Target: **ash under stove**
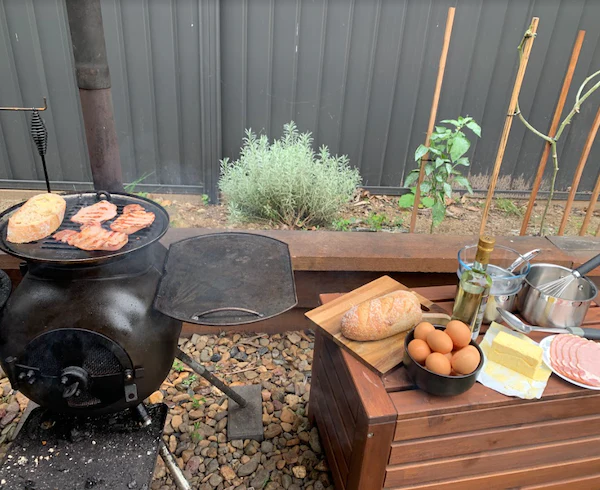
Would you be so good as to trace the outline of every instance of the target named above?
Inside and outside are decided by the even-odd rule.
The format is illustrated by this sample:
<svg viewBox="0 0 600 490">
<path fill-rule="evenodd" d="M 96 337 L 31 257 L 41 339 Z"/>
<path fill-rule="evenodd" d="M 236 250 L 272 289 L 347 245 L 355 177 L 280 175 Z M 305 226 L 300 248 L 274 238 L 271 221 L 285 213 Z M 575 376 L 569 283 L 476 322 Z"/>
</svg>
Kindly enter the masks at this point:
<svg viewBox="0 0 600 490">
<path fill-rule="evenodd" d="M 114 414 L 97 417 L 76 417 L 54 414 L 43 408 L 35 408 L 28 417 L 18 434 L 14 444 L 18 451 L 10 451 L 0 470 L 0 490 L 111 490 L 120 489 L 149 490 L 167 412 L 167 405 L 160 404 L 147 407 L 152 423 L 142 428 L 137 413 L 128 410 Z"/>
</svg>

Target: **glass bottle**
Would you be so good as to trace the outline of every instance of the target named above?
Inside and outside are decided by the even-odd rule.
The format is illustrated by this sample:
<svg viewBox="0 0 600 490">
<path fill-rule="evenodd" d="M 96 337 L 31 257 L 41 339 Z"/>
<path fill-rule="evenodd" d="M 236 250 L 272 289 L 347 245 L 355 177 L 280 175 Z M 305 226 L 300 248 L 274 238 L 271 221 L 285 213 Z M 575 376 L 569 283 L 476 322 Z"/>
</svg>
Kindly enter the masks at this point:
<svg viewBox="0 0 600 490">
<path fill-rule="evenodd" d="M 481 236 L 478 243 L 476 257 L 470 269 L 465 269 L 461 276 L 456 297 L 452 315 L 452 319 L 459 320 L 469 325 L 472 335 L 472 339 L 476 339 L 478 335 L 486 307 L 490 289 L 492 284 L 492 278 L 487 272 L 487 267 L 495 242 L 494 237 Z"/>
</svg>

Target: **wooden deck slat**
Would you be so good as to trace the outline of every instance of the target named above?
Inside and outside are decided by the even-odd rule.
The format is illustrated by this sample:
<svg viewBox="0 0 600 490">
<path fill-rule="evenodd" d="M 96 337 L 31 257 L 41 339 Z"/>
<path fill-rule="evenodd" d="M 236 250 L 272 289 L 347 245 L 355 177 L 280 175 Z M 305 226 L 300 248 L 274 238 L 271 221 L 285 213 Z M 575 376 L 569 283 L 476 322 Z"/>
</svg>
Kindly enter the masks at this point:
<svg viewBox="0 0 600 490">
<path fill-rule="evenodd" d="M 486 452 L 473 455 L 424 462 L 417 464 L 411 464 L 388 467 L 385 483 L 385 487 L 426 483 L 439 479 L 443 474 L 443 479 L 450 479 L 474 475 L 481 475 L 491 471 L 507 471 L 516 467 L 529 467 L 538 464 L 563 464 L 565 460 L 589 457 L 600 457 L 600 436 L 585 438 L 524 447 L 507 450 Z"/>
<path fill-rule="evenodd" d="M 531 467 L 458 478 L 450 481 L 438 481 L 420 485 L 402 485 L 394 486 L 392 490 L 491 490 L 522 489 L 524 485 L 541 484 L 547 482 L 554 482 L 562 479 L 575 478 L 583 478 L 589 475 L 594 475 L 600 472 L 600 457 L 587 457 L 571 461 L 567 460 L 560 464 L 544 464 Z M 580 490 L 577 486 L 572 490 Z"/>
<path fill-rule="evenodd" d="M 341 463 L 339 463 L 334 450 L 335 440 L 331 439 L 327 427 L 327 415 L 326 410 L 321 407 L 321 403 L 316 399 L 312 401 L 316 407 L 315 418 L 326 457 L 328 466 L 332 474 L 336 489 L 344 490 L 348 473 L 347 468 L 341 468 Z"/>
<path fill-rule="evenodd" d="M 600 488 L 600 474 L 586 476 L 567 479 L 549 483 L 538 484 L 521 487 L 521 490 L 596 490 Z"/>
<path fill-rule="evenodd" d="M 328 451 L 327 456 L 328 463 L 333 461 L 337 467 L 339 475 L 338 481 L 345 484 L 348 473 L 348 467 L 345 456 L 339 442 L 338 431 L 331 417 L 331 408 L 326 402 L 330 397 L 328 393 L 324 392 L 323 374 L 322 370 L 319 374 L 319 381 L 314 398 L 317 405 L 317 411 L 315 414 L 320 435 L 326 434 Z"/>
<path fill-rule="evenodd" d="M 397 416 L 396 408 L 388 396 L 382 381 L 375 373 L 364 367 L 364 365 L 344 350 L 340 349 L 344 362 L 348 367 L 349 373 L 358 392 L 368 419 L 374 424 L 395 420 Z"/>
<path fill-rule="evenodd" d="M 352 449 L 352 438 L 354 434 L 354 429 L 351 419 L 345 418 L 342 412 L 340 400 L 339 386 L 334 386 L 330 379 L 331 374 L 330 369 L 324 369 L 320 374 L 320 382 L 324 393 L 326 393 L 324 403 L 328 410 L 332 425 L 335 429 L 336 437 L 338 442 L 347 466 L 349 466 Z"/>
<path fill-rule="evenodd" d="M 526 425 L 515 425 L 498 428 L 454 434 L 446 436 L 425 438 L 393 443 L 389 461 L 391 465 L 445 458 L 477 453 L 492 450 L 497 450 L 529 445 L 546 443 L 579 438 L 592 434 L 600 434 L 600 414 L 592 416 L 550 421 Z"/>
<path fill-rule="evenodd" d="M 348 373 L 346 365 L 343 362 L 340 350 L 333 342 L 323 336 L 324 355 L 328 355 L 330 362 L 331 370 L 337 378 L 338 383 L 343 389 L 341 390 L 345 406 L 353 424 L 356 424 L 357 418 L 357 412 L 361 401 L 357 395 L 356 390 Z"/>
<path fill-rule="evenodd" d="M 579 396 L 573 396 L 565 398 L 541 400 L 529 403 L 516 403 L 489 408 L 478 409 L 474 404 L 472 410 L 408 419 L 398 420 L 394 440 L 399 441 L 479 430 L 522 424 L 534 423 L 576 416 L 588 416 L 598 413 L 598 398 L 595 393 L 589 394 L 583 393 Z"/>
</svg>

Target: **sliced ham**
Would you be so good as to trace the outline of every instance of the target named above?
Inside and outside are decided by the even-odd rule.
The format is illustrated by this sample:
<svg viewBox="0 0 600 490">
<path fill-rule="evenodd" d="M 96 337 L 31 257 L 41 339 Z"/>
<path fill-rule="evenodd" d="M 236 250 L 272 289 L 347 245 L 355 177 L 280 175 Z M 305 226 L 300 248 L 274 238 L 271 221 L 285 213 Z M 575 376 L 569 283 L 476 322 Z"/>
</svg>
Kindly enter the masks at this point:
<svg viewBox="0 0 600 490">
<path fill-rule="evenodd" d="M 552 341 L 550 348 L 550 361 L 554 370 L 564 376 L 574 381 L 587 385 L 600 387 L 600 345 L 592 341 L 570 334 L 562 334 L 556 336 Z"/>
<path fill-rule="evenodd" d="M 593 386 L 600 387 L 600 346 L 592 341 L 584 340 L 584 343 L 577 349 L 576 354 L 577 362 L 579 369 L 579 374 L 584 383 Z"/>
<path fill-rule="evenodd" d="M 52 237 L 58 240 L 80 249 L 88 251 L 117 251 L 127 244 L 128 240 L 128 235 L 120 232 L 106 230 L 98 224 L 83 225 L 80 232 L 72 230 L 64 230 L 57 233 Z"/>
<path fill-rule="evenodd" d="M 151 225 L 155 219 L 155 214 L 151 212 L 146 212 L 142 206 L 138 204 L 131 204 L 124 207 L 123 212 L 111 225 L 111 229 L 114 231 L 125 233 L 129 235 L 138 231 Z"/>
<path fill-rule="evenodd" d="M 69 238 L 79 234 L 79 231 L 75 230 L 63 230 L 58 232 L 53 235 L 53 238 L 64 243 L 68 243 Z"/>
<path fill-rule="evenodd" d="M 71 221 L 84 225 L 88 224 L 97 223 L 98 224 L 111 219 L 117 215 L 117 206 L 107 201 L 100 201 L 92 205 L 82 208 L 71 218 Z"/>
</svg>

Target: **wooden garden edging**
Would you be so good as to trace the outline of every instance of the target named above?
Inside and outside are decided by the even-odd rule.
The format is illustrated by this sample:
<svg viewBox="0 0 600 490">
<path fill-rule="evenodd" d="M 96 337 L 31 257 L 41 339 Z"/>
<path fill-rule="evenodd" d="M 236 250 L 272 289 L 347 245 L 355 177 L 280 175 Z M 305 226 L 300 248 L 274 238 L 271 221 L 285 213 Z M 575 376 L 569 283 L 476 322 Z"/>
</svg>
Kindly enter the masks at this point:
<svg viewBox="0 0 600 490">
<path fill-rule="evenodd" d="M 309 327 L 309 323 L 304 317 L 304 312 L 317 306 L 319 294 L 337 291 L 348 291 L 386 274 L 410 287 L 456 284 L 457 252 L 463 246 L 476 243 L 476 236 L 434 235 L 417 234 L 316 231 L 255 230 L 246 232 L 262 234 L 283 241 L 289 245 L 294 271 L 298 296 L 298 307 L 282 316 L 270 320 L 249 325 L 238 330 L 276 332 Z M 600 238 L 511 236 L 507 237 L 497 237 L 497 243 L 524 252 L 540 247 L 543 251 L 535 260 L 541 262 L 550 262 L 569 267 L 579 265 L 600 251 Z M 173 228 L 168 231 L 161 241 L 166 246 L 182 239 L 205 234 L 239 230 L 183 228 Z M 0 267 L 8 273 L 16 285 L 20 280 L 19 259 L 0 253 Z M 185 324 L 184 333 L 190 334 L 194 332 L 213 333 L 220 332 L 219 328 Z M 600 281 L 600 271 L 591 274 Z"/>
</svg>

